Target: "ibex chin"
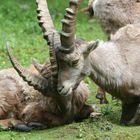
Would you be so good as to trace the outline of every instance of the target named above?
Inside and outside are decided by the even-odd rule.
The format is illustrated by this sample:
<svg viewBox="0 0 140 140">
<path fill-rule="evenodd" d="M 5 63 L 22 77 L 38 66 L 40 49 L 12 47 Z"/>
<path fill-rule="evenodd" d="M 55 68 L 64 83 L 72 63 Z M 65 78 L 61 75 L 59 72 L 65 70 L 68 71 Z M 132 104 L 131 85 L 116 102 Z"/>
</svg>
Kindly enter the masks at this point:
<svg viewBox="0 0 140 140">
<path fill-rule="evenodd" d="M 20 130 L 27 131 L 36 128 L 46 128 L 66 124 L 71 122 L 75 120 L 81 120 L 88 117 L 93 110 L 92 106 L 86 104 L 87 97 L 89 92 L 87 86 L 82 82 L 77 85 L 79 86 L 70 92 L 72 93 L 67 96 L 60 95 L 57 90 L 58 76 L 58 67 L 56 58 L 57 44 L 58 46 L 60 41 L 59 38 L 59 34 L 56 32 L 48 10 L 47 3 L 43 0 L 36 0 L 37 4 L 37 8 L 39 23 L 39 25 L 43 28 L 44 36 L 47 41 L 49 46 L 50 58 L 50 63 L 47 62 L 42 66 L 35 62 L 34 63 L 35 68 L 39 71 L 23 68 L 17 61 L 15 57 L 12 54 L 7 43 L 7 52 L 14 69 L 0 71 L 0 99 L 1 103 L 0 110 L 0 120 L 1 118 L 0 124 L 9 127 L 9 123 L 12 128 Z M 14 122 L 11 125 L 11 121 Z"/>
<path fill-rule="evenodd" d="M 64 18 L 62 27 L 62 31 L 60 34 L 60 38 L 59 43 L 55 43 L 55 45 L 57 56 L 57 61 L 59 65 L 58 80 L 58 90 L 59 94 L 64 95 L 70 95 L 74 89 L 78 86 L 80 82 L 85 76 L 89 76 L 92 80 L 108 92 L 114 96 L 122 101 L 122 110 L 121 123 L 127 124 L 134 116 L 137 110 L 140 100 L 140 75 L 139 77 L 140 69 L 140 46 L 139 48 L 140 42 L 140 29 L 139 25 L 128 25 L 118 30 L 115 35 L 111 37 L 110 41 L 93 41 L 89 42 L 81 41 L 79 44 L 79 41 L 75 40 L 75 34 L 76 16 L 77 10 L 81 0 L 70 0 L 69 8 L 66 9 L 66 13 Z"/>
</svg>

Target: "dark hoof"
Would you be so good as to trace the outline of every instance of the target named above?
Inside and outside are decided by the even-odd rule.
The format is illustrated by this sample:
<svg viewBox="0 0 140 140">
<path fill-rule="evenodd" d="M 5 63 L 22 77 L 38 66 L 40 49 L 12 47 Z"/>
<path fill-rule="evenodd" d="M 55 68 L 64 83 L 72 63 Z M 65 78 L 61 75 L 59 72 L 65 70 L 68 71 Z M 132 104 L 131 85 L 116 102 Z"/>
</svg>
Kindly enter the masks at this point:
<svg viewBox="0 0 140 140">
<path fill-rule="evenodd" d="M 108 101 L 103 99 L 101 101 L 100 99 L 100 104 L 108 104 Z"/>
<path fill-rule="evenodd" d="M 129 125 L 129 121 L 124 120 L 120 120 L 120 124 L 124 126 L 128 126 Z"/>
<path fill-rule="evenodd" d="M 12 130 L 14 130 L 24 132 L 28 132 L 32 130 L 33 129 L 29 127 L 25 124 L 17 124 L 15 125 L 11 125 L 8 127 Z"/>
<path fill-rule="evenodd" d="M 97 99 L 103 99 L 103 97 L 101 93 L 97 93 L 96 96 Z"/>
<path fill-rule="evenodd" d="M 41 130 L 47 128 L 46 126 L 40 123 L 35 122 L 31 122 L 27 124 L 23 124 L 25 123 L 21 124 L 23 123 L 18 124 L 14 125 L 10 124 L 9 127 L 12 131 L 13 130 L 24 132 L 28 132 L 32 130 Z"/>
<path fill-rule="evenodd" d="M 27 124 L 28 126 L 29 127 L 33 129 L 41 130 L 42 129 L 46 129 L 48 127 L 43 124 L 36 122 L 31 122 Z"/>
</svg>

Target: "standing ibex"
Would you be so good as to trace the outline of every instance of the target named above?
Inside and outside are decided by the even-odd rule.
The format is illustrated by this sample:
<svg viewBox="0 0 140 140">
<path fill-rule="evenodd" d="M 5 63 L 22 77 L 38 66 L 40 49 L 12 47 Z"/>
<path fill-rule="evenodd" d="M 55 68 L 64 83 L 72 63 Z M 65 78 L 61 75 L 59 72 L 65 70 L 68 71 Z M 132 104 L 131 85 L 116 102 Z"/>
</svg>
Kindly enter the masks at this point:
<svg viewBox="0 0 140 140">
<path fill-rule="evenodd" d="M 75 41 L 75 29 L 76 15 L 79 4 L 81 0 L 70 0 L 70 6 L 66 9 L 66 13 L 64 18 L 62 21 L 63 25 L 62 26 L 62 31 L 60 35 L 60 40 L 58 36 L 57 42 L 54 41 L 55 46 L 57 55 L 57 60 L 59 64 L 58 83 L 58 90 L 59 94 L 64 95 L 70 95 L 73 89 L 75 89 L 83 78 L 87 75 L 88 76 L 99 85 L 114 96 L 122 101 L 122 110 L 121 123 L 128 123 L 134 116 L 137 110 L 140 100 L 140 54 L 139 56 L 140 50 L 140 27 L 137 25 L 128 25 L 122 28 L 112 37 L 110 41 L 105 42 L 101 41 L 93 41 L 88 43 L 83 41 L 81 44 Z"/>
<path fill-rule="evenodd" d="M 140 18 L 140 0 L 89 0 L 88 7 L 83 9 L 85 10 L 84 11 L 89 13 L 90 17 L 95 16 L 101 26 L 103 30 L 107 35 L 108 39 L 109 39 L 111 34 L 113 34 L 120 28 L 128 24 L 139 23 L 140 21 L 139 16 Z M 96 97 L 99 98 L 105 97 L 105 91 L 101 88 L 99 88 L 97 92 L 97 93 Z M 105 99 L 106 102 L 106 98 L 102 98 Z"/>
</svg>

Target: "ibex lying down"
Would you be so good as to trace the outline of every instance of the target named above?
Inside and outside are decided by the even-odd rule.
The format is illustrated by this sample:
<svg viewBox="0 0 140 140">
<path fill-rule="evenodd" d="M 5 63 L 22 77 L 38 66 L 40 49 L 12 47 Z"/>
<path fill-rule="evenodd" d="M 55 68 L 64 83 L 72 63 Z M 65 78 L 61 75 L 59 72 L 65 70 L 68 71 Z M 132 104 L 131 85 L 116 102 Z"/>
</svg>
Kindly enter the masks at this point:
<svg viewBox="0 0 140 140">
<path fill-rule="evenodd" d="M 70 95 L 73 89 L 75 89 L 80 82 L 86 75 L 89 77 L 104 89 L 111 94 L 122 101 L 122 110 L 121 123 L 128 123 L 134 116 L 137 110 L 140 100 L 140 54 L 139 56 L 140 50 L 140 27 L 137 25 L 128 25 L 122 28 L 112 37 L 110 41 L 105 42 L 101 41 L 92 41 L 88 43 L 84 41 L 80 44 L 75 41 L 75 25 L 76 15 L 78 7 L 80 0 L 70 0 L 70 6 L 66 9 L 66 13 L 64 18 L 62 27 L 62 31 L 60 35 L 60 41 L 58 36 L 59 43 L 54 42 L 54 48 L 56 48 L 57 60 L 59 64 L 58 83 L 58 90 L 59 94 L 64 95 Z"/>
<path fill-rule="evenodd" d="M 50 47 L 50 63 L 46 63 L 43 67 L 36 63 L 34 64 L 39 73 L 24 69 L 17 61 L 11 52 L 9 47 L 7 45 L 7 49 L 10 60 L 18 74 L 12 69 L 8 70 L 4 70 L 0 72 L 0 76 L 5 75 L 4 77 L 2 76 L 0 84 L 1 89 L 0 98 L 1 102 L 2 100 L 1 106 L 1 110 L 0 115 L 1 119 L 9 119 L 7 120 L 1 120 L 1 124 L 8 126 L 9 121 L 14 121 L 13 128 L 26 131 L 26 130 L 30 130 L 36 127 L 44 128 L 45 127 L 51 127 L 61 125 L 72 122 L 74 120 L 80 120 L 88 117 L 91 112 L 93 112 L 93 108 L 90 106 L 85 104 L 89 92 L 86 86 L 83 82 L 74 90 L 73 90 L 71 95 L 65 96 L 61 96 L 57 91 L 57 69 L 58 71 L 55 53 L 53 46 L 58 44 L 59 38 L 58 40 L 59 34 L 56 32 L 51 32 L 54 31 L 54 27 L 50 17 L 49 12 L 47 9 L 47 6 L 45 2 L 40 0 L 37 0 L 38 12 L 38 17 L 41 25 L 45 33 L 45 37 Z M 50 24 L 45 24 L 47 23 L 43 21 L 46 20 Z M 6 85 L 12 85 L 9 87 Z M 28 98 L 26 100 L 26 94 Z M 22 76 L 23 80 L 20 78 Z M 29 86 L 35 87 L 33 88 Z M 18 73 L 20 76 L 19 78 Z M 29 97 L 29 102 L 28 100 Z M 47 16 L 47 20 L 46 19 Z"/>
<path fill-rule="evenodd" d="M 60 95 L 58 95 L 56 91 L 54 92 L 53 90 L 48 92 L 52 93 L 52 97 L 50 94 L 50 97 L 46 97 L 40 92 L 36 90 L 32 87 L 30 86 L 20 78 L 14 69 L 10 68 L 10 69 L 1 70 L 0 73 L 0 123 L 3 127 L 4 128 L 12 128 L 18 130 L 24 131 L 28 131 L 32 129 L 41 129 L 66 124 L 71 122 L 74 120 L 78 121 L 79 120 L 83 119 L 89 116 L 89 115 L 93 110 L 91 106 L 85 104 L 86 101 L 89 93 L 87 86 L 83 83 L 81 83 L 77 89 L 73 92 L 73 95 L 68 96 L 64 97 Z M 35 69 L 32 67 L 29 71 L 35 72 Z M 67 105 L 63 108 L 62 109 L 62 104 Z"/>
<path fill-rule="evenodd" d="M 139 23 L 140 21 L 139 16 L 140 18 L 140 0 L 89 0 L 89 4 L 87 10 L 88 12 L 89 10 L 90 15 L 93 15 L 93 13 L 101 25 L 104 32 L 105 32 L 109 37 L 111 33 L 113 34 L 120 28 L 128 24 Z"/>
</svg>

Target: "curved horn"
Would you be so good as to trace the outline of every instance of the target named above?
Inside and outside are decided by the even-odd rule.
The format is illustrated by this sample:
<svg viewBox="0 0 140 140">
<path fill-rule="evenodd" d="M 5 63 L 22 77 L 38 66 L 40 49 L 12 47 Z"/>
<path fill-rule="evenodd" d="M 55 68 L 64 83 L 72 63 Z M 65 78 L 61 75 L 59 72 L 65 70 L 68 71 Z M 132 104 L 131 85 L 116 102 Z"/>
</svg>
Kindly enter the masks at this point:
<svg viewBox="0 0 140 140">
<path fill-rule="evenodd" d="M 58 67 L 57 63 L 56 54 L 57 51 L 53 46 L 57 45 L 55 43 L 55 42 L 54 40 L 52 45 L 50 45 L 49 53 L 50 57 L 51 68 L 52 76 L 55 78 L 57 78 L 58 71 Z M 56 40 L 57 36 L 57 35 L 55 32 L 53 35 L 53 39 Z"/>
<path fill-rule="evenodd" d="M 38 72 L 41 73 L 41 71 L 43 67 L 43 65 L 39 64 L 37 60 L 34 58 L 32 59 L 32 63 Z"/>
<path fill-rule="evenodd" d="M 33 58 L 32 63 L 36 69 L 39 73 L 41 75 L 45 78 L 48 79 L 52 76 L 51 68 L 51 64 L 47 61 L 42 67 L 42 65 L 38 63 L 36 59 L 34 59 Z"/>
<path fill-rule="evenodd" d="M 56 31 L 51 17 L 48 9 L 48 5 L 46 0 L 36 0 L 37 6 L 38 7 L 37 10 L 39 22 L 39 24 L 41 27 L 44 34 L 44 38 L 47 40 L 49 47 L 50 61 L 51 65 L 51 69 L 53 81 L 56 81 L 57 73 L 57 63 L 56 59 L 55 52 L 60 45 L 61 47 L 60 36 Z M 43 68 L 48 67 L 46 63 Z M 44 70 L 46 71 L 45 68 Z"/>
<path fill-rule="evenodd" d="M 53 40 L 54 42 L 55 40 L 55 44 L 60 45 L 60 37 L 58 33 L 57 34 L 57 38 L 54 40 L 53 39 L 52 37 L 54 32 L 56 32 L 52 19 L 49 12 L 48 7 L 46 0 L 36 0 L 37 5 L 37 9 L 39 24 L 42 29 L 44 36 L 45 40 L 46 39 L 48 43 L 48 45 L 53 44 Z"/>
<path fill-rule="evenodd" d="M 20 76 L 22 77 L 24 81 L 25 81 L 31 86 L 32 86 L 46 96 L 49 94 L 47 94 L 48 92 L 46 91 L 50 89 L 48 89 L 49 87 L 49 81 L 41 76 L 34 74 L 24 68 L 18 63 L 16 59 L 12 54 L 11 50 L 8 44 L 6 46 L 8 55 L 11 62 L 13 66 L 19 75 Z"/>
<path fill-rule="evenodd" d="M 81 0 L 70 0 L 69 4 L 69 8 L 66 8 L 66 13 L 63 20 L 62 19 L 62 24 L 61 39 L 61 43 L 62 47 L 58 48 L 61 49 L 59 50 L 65 53 L 69 53 L 73 51 L 74 49 L 75 32 L 76 21 L 76 17 L 79 5 L 80 5 Z"/>
</svg>

